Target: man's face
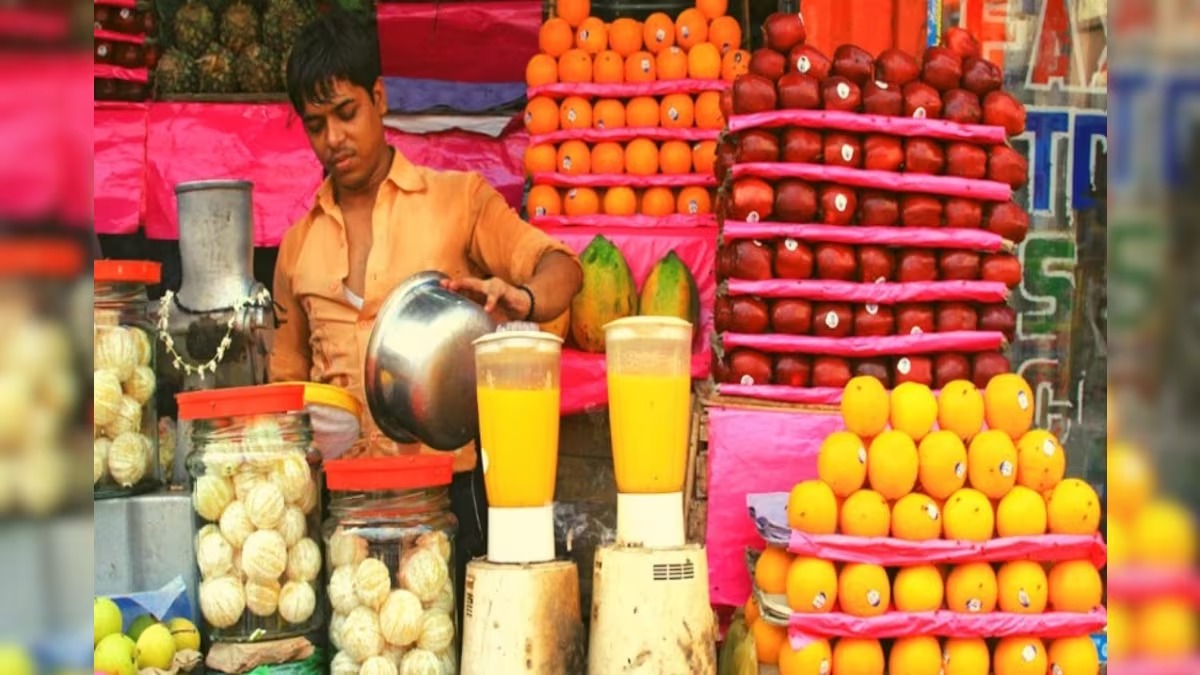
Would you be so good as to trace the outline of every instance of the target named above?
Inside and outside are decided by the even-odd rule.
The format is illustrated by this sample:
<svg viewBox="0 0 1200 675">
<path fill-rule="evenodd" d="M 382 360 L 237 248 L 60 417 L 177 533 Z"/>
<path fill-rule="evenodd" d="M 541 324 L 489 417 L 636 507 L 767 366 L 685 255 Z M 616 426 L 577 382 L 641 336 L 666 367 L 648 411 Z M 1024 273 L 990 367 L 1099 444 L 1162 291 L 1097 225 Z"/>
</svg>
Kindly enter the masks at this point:
<svg viewBox="0 0 1200 675">
<path fill-rule="evenodd" d="M 336 80 L 331 83 L 329 101 L 322 103 L 305 102 L 302 118 L 308 138 L 318 158 L 338 186 L 353 189 L 366 187 L 379 164 L 379 154 L 387 149 L 382 120 L 386 112 L 386 100 L 381 80 L 377 81 L 370 92 L 345 80 Z"/>
</svg>

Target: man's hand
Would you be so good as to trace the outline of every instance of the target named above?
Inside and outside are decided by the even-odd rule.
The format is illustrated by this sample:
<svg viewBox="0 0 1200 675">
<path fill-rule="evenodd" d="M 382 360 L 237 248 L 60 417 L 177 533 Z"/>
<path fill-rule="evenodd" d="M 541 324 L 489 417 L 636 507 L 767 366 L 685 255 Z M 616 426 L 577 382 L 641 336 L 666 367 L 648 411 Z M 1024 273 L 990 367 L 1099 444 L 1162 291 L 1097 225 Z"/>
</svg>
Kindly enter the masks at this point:
<svg viewBox="0 0 1200 675">
<path fill-rule="evenodd" d="M 442 287 L 461 294 L 482 305 L 485 311 L 499 323 L 526 320 L 530 313 L 531 303 L 529 294 L 525 291 L 509 284 L 501 279 L 494 277 L 485 280 L 471 277 L 464 277 L 459 279 L 441 281 Z"/>
</svg>

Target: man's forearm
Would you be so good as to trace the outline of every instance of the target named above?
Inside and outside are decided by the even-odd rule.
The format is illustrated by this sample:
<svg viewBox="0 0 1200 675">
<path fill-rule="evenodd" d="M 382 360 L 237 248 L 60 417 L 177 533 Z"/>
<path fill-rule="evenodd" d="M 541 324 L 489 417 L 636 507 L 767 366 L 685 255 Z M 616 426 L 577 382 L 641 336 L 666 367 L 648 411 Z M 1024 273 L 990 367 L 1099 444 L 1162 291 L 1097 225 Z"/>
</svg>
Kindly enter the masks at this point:
<svg viewBox="0 0 1200 675">
<path fill-rule="evenodd" d="M 582 284 L 582 273 L 578 264 L 568 256 L 558 251 L 553 251 L 542 257 L 536 268 L 533 276 L 525 285 L 534 297 L 534 304 L 532 321 L 545 322 L 553 320 L 567 310 Z"/>
</svg>

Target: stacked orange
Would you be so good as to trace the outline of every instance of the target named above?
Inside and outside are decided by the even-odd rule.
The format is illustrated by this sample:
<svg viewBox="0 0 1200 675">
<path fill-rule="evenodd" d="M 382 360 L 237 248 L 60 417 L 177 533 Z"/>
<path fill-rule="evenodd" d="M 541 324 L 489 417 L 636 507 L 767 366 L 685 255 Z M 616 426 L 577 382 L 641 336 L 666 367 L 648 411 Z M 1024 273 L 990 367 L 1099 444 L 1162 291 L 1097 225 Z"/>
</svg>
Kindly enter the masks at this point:
<svg viewBox="0 0 1200 675">
<path fill-rule="evenodd" d="M 717 136 L 725 124 L 720 90 L 691 93 L 686 83 L 697 80 L 729 82 L 748 70 L 749 54 L 740 48 L 743 34 L 738 20 L 726 14 L 728 0 L 701 0 L 674 19 L 662 12 L 653 13 L 643 22 L 623 17 L 609 23 L 591 15 L 590 0 L 558 0 L 556 14 L 542 25 L 539 35 L 540 52 L 527 64 L 526 81 L 532 93 L 525 110 L 525 127 L 534 138 L 524 157 L 527 174 L 552 173 L 570 176 L 593 174 L 639 176 L 713 176 Z M 530 190 L 526 209 L 531 216 L 644 215 L 658 217 L 680 214 L 706 214 L 712 211 L 712 192 L 704 187 L 634 189 L 619 185 L 600 190 L 587 187 L 564 189 L 539 184 Z M 660 95 L 594 96 L 571 93 L 572 85 L 643 85 L 657 82 L 681 82 L 678 92 Z M 562 131 L 615 130 L 631 130 L 619 140 L 543 142 L 537 137 Z M 685 140 L 662 140 L 649 130 L 700 130 Z M 556 94 L 536 92 L 536 88 L 557 84 Z"/>
<path fill-rule="evenodd" d="M 1051 534 L 1094 535 L 1099 529 L 1100 499 L 1085 481 L 1064 477 L 1066 462 L 1062 446 L 1051 432 L 1032 428 L 1034 395 L 1028 384 L 1014 373 L 995 376 L 982 393 L 965 379 L 949 383 L 937 396 L 925 385 L 905 382 L 889 393 L 875 377 L 854 377 L 845 388 L 841 408 L 846 429 L 827 436 L 818 453 L 818 479 L 798 483 L 788 498 L 787 515 L 790 528 L 807 534 L 885 537 L 915 542 L 941 539 L 982 542 L 999 537 Z M 840 564 L 769 547 L 756 562 L 755 585 L 765 593 L 783 595 L 794 613 L 839 612 L 864 619 L 892 612 L 931 612 L 1040 614 L 1047 611 L 1087 613 L 1101 605 L 1104 584 L 1092 560 L 1070 560 L 1047 565 L 1027 560 L 952 565 L 918 564 L 893 570 L 866 563 Z M 985 639 L 942 639 L 929 635 L 897 638 L 886 654 L 880 641 L 861 637 L 816 641 L 795 652 L 787 642 L 785 629 L 758 620 L 751 629 L 757 638 L 760 661 L 779 664 L 782 675 L 817 674 L 944 673 L 948 675 L 1042 675 L 1097 675 L 1099 664 L 1096 648 L 1088 635 L 1045 642 L 1035 635 L 1002 638 L 991 651 Z"/>
</svg>

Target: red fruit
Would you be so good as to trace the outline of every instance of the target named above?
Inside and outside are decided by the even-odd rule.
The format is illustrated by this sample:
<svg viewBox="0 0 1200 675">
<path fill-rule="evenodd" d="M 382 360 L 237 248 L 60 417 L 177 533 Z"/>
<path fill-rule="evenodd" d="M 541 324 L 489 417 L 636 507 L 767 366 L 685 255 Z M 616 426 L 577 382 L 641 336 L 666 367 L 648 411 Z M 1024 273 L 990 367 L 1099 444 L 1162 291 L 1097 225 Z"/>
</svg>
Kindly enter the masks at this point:
<svg viewBox="0 0 1200 675">
<path fill-rule="evenodd" d="M 868 114 L 891 116 L 903 116 L 903 100 L 902 91 L 899 85 L 891 85 L 879 80 L 867 81 L 862 90 L 863 111 Z"/>
<path fill-rule="evenodd" d="M 783 154 L 782 161 L 792 163 L 819 163 L 822 157 L 823 149 L 823 137 L 820 131 L 802 128 L 791 127 L 786 129 L 783 134 Z"/>
<path fill-rule="evenodd" d="M 714 326 L 718 332 L 725 332 L 758 334 L 766 332 L 770 326 L 767 303 L 755 297 L 743 296 L 732 297 L 722 296 L 717 298 L 714 307 Z"/>
<path fill-rule="evenodd" d="M 1029 171 L 1028 163 L 1024 156 L 1012 148 L 1005 145 L 999 145 L 992 148 L 987 167 L 987 175 L 988 179 L 1005 183 L 1009 185 L 1014 189 L 1019 189 L 1027 184 Z"/>
<path fill-rule="evenodd" d="M 804 355 L 781 355 L 776 357 L 774 369 L 774 384 L 793 387 L 808 387 L 812 376 L 812 362 L 811 357 Z"/>
<path fill-rule="evenodd" d="M 1022 266 L 1020 261 L 1015 255 L 1008 253 L 986 254 L 982 259 L 981 272 L 981 279 L 985 281 L 1003 282 L 1008 288 L 1016 288 L 1022 281 Z"/>
<path fill-rule="evenodd" d="M 157 45 L 151 44 L 145 46 L 143 61 L 144 67 L 150 70 L 154 69 L 161 54 L 160 47 Z M 151 14 L 146 14 L 147 17 L 152 16 Z"/>
<path fill-rule="evenodd" d="M 903 227 L 924 227 L 934 228 L 942 226 L 943 208 L 941 201 L 933 196 L 916 194 L 903 196 L 900 201 L 900 222 Z"/>
<path fill-rule="evenodd" d="M 942 280 L 952 280 L 971 281 L 979 279 L 981 262 L 979 254 L 973 251 L 959 250 L 948 250 L 942 252 L 939 259 L 939 275 Z"/>
<path fill-rule="evenodd" d="M 817 303 L 813 309 L 813 335 L 820 337 L 849 337 L 853 331 L 853 311 L 851 305 L 844 303 Z"/>
<path fill-rule="evenodd" d="M 971 33 L 965 29 L 960 27 L 951 27 L 943 34 L 942 45 L 949 49 L 962 58 L 966 58 L 970 56 L 979 56 L 981 53 L 981 48 L 979 43 Z"/>
<path fill-rule="evenodd" d="M 719 95 L 719 103 L 720 111 L 724 119 L 727 119 L 732 116 L 733 112 L 732 101 L 732 87 L 727 87 L 722 89 Z"/>
<path fill-rule="evenodd" d="M 774 206 L 775 218 L 782 222 L 808 223 L 813 222 L 818 210 L 818 194 L 814 186 L 801 180 L 791 179 L 781 180 L 777 185 L 776 198 Z"/>
<path fill-rule="evenodd" d="M 764 353 L 749 349 L 734 349 L 729 356 L 729 363 L 726 382 L 735 384 L 750 385 L 764 385 L 770 383 L 772 366 L 771 358 Z"/>
<path fill-rule="evenodd" d="M 979 124 L 982 120 L 982 108 L 978 97 L 965 89 L 953 89 L 943 94 L 943 105 L 942 118 L 954 122 L 965 124 Z"/>
<path fill-rule="evenodd" d="M 897 259 L 897 282 L 925 282 L 937 280 L 937 258 L 934 252 L 928 249 L 901 249 Z"/>
<path fill-rule="evenodd" d="M 856 112 L 861 104 L 861 91 L 857 84 L 844 77 L 833 76 L 823 81 L 822 87 L 822 96 L 824 108 L 830 110 Z"/>
<path fill-rule="evenodd" d="M 738 114 L 748 114 L 767 111 L 776 109 L 777 103 L 777 96 L 775 86 L 773 81 L 758 75 L 747 73 L 737 78 L 733 85 L 733 113 Z"/>
<path fill-rule="evenodd" d="M 773 162 L 778 161 L 780 153 L 779 139 L 770 130 L 757 129 L 743 133 L 738 140 L 737 151 L 737 162 L 742 163 L 765 162 Z"/>
<path fill-rule="evenodd" d="M 875 79 L 882 81 L 900 88 L 919 77 L 921 68 L 916 58 L 904 51 L 896 48 L 889 48 L 880 53 L 875 62 Z"/>
<path fill-rule="evenodd" d="M 824 164 L 835 166 L 852 167 L 856 168 L 862 165 L 863 159 L 861 138 L 857 135 L 840 132 L 830 132 L 825 135 L 823 154 Z"/>
<path fill-rule="evenodd" d="M 852 222 L 857 210 L 857 198 L 854 190 L 845 186 L 833 185 L 827 185 L 820 189 L 820 207 L 822 222 L 827 224 L 838 225 L 847 225 Z"/>
<path fill-rule="evenodd" d="M 935 317 L 935 332 L 972 331 L 977 330 L 978 322 L 978 317 L 974 308 L 967 303 L 955 302 L 949 302 L 940 304 L 937 309 Z"/>
<path fill-rule="evenodd" d="M 774 12 L 767 17 L 762 26 L 764 44 L 774 50 L 785 53 L 793 47 L 804 42 L 806 33 L 803 17 L 800 13 L 794 13 Z"/>
<path fill-rule="evenodd" d="M 949 144 L 946 148 L 946 175 L 974 179 L 979 179 L 986 176 L 988 167 L 988 156 L 984 148 L 968 143 L 957 142 Z"/>
<path fill-rule="evenodd" d="M 944 211 L 945 226 L 952 228 L 981 228 L 983 217 L 983 211 L 981 203 L 975 200 L 959 198 L 950 198 L 945 201 Z"/>
<path fill-rule="evenodd" d="M 904 115 L 917 118 L 939 118 L 942 113 L 942 101 L 939 92 L 931 86 L 923 82 L 914 81 L 905 85 L 903 90 L 904 106 Z"/>
<path fill-rule="evenodd" d="M 117 32 L 125 34 L 136 34 L 140 32 L 142 25 L 142 21 L 134 8 L 120 8 L 110 21 L 111 29 Z"/>
<path fill-rule="evenodd" d="M 114 12 L 111 8 L 101 5 L 94 5 L 94 28 L 98 30 L 101 29 L 108 29 L 111 23 Z"/>
<path fill-rule="evenodd" d="M 779 107 L 783 109 L 819 109 L 821 105 L 821 92 L 820 81 L 810 75 L 792 71 L 784 74 L 777 83 Z"/>
<path fill-rule="evenodd" d="M 786 71 L 787 65 L 786 58 L 779 52 L 769 48 L 761 48 L 752 52 L 748 68 L 750 73 L 766 78 L 773 82 L 779 80 Z"/>
<path fill-rule="evenodd" d="M 821 243 L 816 246 L 816 278 L 846 281 L 853 281 L 856 277 L 856 259 L 854 247 L 848 245 L 833 243 Z"/>
<path fill-rule="evenodd" d="M 875 134 L 866 136 L 864 143 L 864 168 L 871 170 L 886 171 L 897 171 L 904 162 L 904 154 L 903 143 L 901 139 L 893 136 Z"/>
<path fill-rule="evenodd" d="M 861 87 L 873 78 L 874 62 L 870 53 L 860 47 L 850 44 L 843 44 L 834 51 L 832 71 L 834 75 L 844 77 L 856 83 Z"/>
<path fill-rule="evenodd" d="M 118 65 L 127 68 L 138 68 L 143 67 L 143 49 L 140 45 L 129 43 L 121 43 L 116 46 L 114 62 Z"/>
<path fill-rule="evenodd" d="M 964 58 L 963 65 L 962 88 L 980 97 L 984 96 L 993 91 L 1001 89 L 1003 82 L 1003 72 L 998 66 L 982 58 L 972 56 Z"/>
<path fill-rule="evenodd" d="M 815 356 L 813 360 L 812 373 L 812 387 L 844 388 L 852 377 L 849 360 L 840 357 L 830 356 Z"/>
<path fill-rule="evenodd" d="M 775 332 L 794 335 L 807 334 L 812 330 L 813 308 L 809 301 L 798 299 L 784 299 L 775 302 L 771 310 L 771 324 Z"/>
<path fill-rule="evenodd" d="M 1029 214 L 1022 208 L 1014 202 L 1001 202 L 993 205 L 988 212 L 984 224 L 984 228 L 1014 243 L 1021 243 L 1025 238 L 1029 229 Z"/>
<path fill-rule="evenodd" d="M 749 280 L 764 280 L 772 278 L 772 264 L 773 252 L 771 248 L 758 241 L 752 240 L 738 240 L 731 245 L 727 245 L 728 257 L 726 264 L 727 277 Z"/>
<path fill-rule="evenodd" d="M 999 332 L 1004 334 L 1009 341 L 1014 340 L 1016 325 L 1016 310 L 1007 305 L 998 303 L 983 306 L 979 313 L 979 330 Z"/>
<path fill-rule="evenodd" d="M 829 77 L 832 67 L 832 62 L 825 54 L 810 45 L 800 45 L 793 48 L 788 55 L 789 69 L 794 71 L 811 75 L 822 81 Z"/>
<path fill-rule="evenodd" d="M 907 382 L 914 382 L 928 386 L 932 386 L 933 382 L 932 365 L 932 359 L 927 356 L 912 356 L 898 358 L 895 364 L 893 382 L 895 386 Z"/>
<path fill-rule="evenodd" d="M 808 279 L 812 277 L 814 266 L 814 254 L 812 249 L 807 243 L 791 238 L 786 238 L 777 242 L 775 250 L 775 269 L 777 277 L 783 279 Z"/>
<path fill-rule="evenodd" d="M 923 59 L 921 79 L 926 83 L 940 91 L 946 91 L 960 87 L 962 75 L 962 57 L 945 47 L 932 47 L 925 51 Z"/>
<path fill-rule="evenodd" d="M 94 63 L 107 64 L 113 63 L 115 59 L 115 49 L 113 43 L 105 41 L 98 41 L 94 43 L 93 52 Z"/>
<path fill-rule="evenodd" d="M 885 388 L 891 388 L 891 367 L 890 360 L 885 358 L 861 359 L 854 364 L 854 375 L 873 377 L 879 380 Z"/>
<path fill-rule="evenodd" d="M 895 273 L 896 263 L 895 255 L 892 249 L 883 246 L 866 245 L 857 247 L 858 281 L 865 283 L 873 283 L 891 280 Z"/>
<path fill-rule="evenodd" d="M 1016 136 L 1024 132 L 1026 125 L 1026 111 L 1024 105 L 1009 93 L 1002 91 L 992 91 L 983 98 L 983 122 L 988 125 L 1003 126 L 1008 136 Z"/>
<path fill-rule="evenodd" d="M 905 148 L 904 170 L 908 173 L 931 174 L 940 174 L 945 164 L 945 155 L 941 144 L 931 139 L 923 138 L 913 138 L 906 141 Z"/>
<path fill-rule="evenodd" d="M 877 337 L 891 335 L 895 332 L 895 317 L 891 307 L 871 304 L 856 307 L 854 314 L 854 322 L 853 335 L 861 337 Z"/>
<path fill-rule="evenodd" d="M 934 332 L 934 309 L 932 304 L 901 304 L 896 307 L 897 334 L 901 335 L 920 334 L 926 334 Z"/>
<path fill-rule="evenodd" d="M 714 176 L 719 180 L 723 182 L 730 169 L 738 160 L 739 148 L 735 141 L 728 137 L 717 145 L 716 159 L 713 169 Z M 718 204 L 723 203 L 723 192 L 718 195 Z"/>
<path fill-rule="evenodd" d="M 934 377 L 934 388 L 939 390 L 949 383 L 956 380 L 969 380 L 971 375 L 971 366 L 970 361 L 965 355 L 957 353 L 944 353 L 934 357 L 933 365 Z"/>
<path fill-rule="evenodd" d="M 744 220 L 754 222 L 769 219 L 773 212 L 774 192 L 770 184 L 759 178 L 748 177 L 739 179 L 733 183 L 732 190 L 731 206 L 729 216 L 733 220 Z"/>
<path fill-rule="evenodd" d="M 157 26 L 157 19 L 154 11 L 148 11 L 142 15 L 142 30 L 147 36 L 152 37 L 155 35 Z"/>
<path fill-rule="evenodd" d="M 860 225 L 869 226 L 889 226 L 896 225 L 899 221 L 899 205 L 894 194 L 876 191 L 863 192 L 859 204 L 859 212 L 858 219 Z"/>
<path fill-rule="evenodd" d="M 994 376 L 1011 372 L 1011 366 L 1009 360 L 1002 354 L 998 352 L 983 352 L 974 355 L 972 366 L 972 381 L 979 388 L 983 390 Z"/>
</svg>

